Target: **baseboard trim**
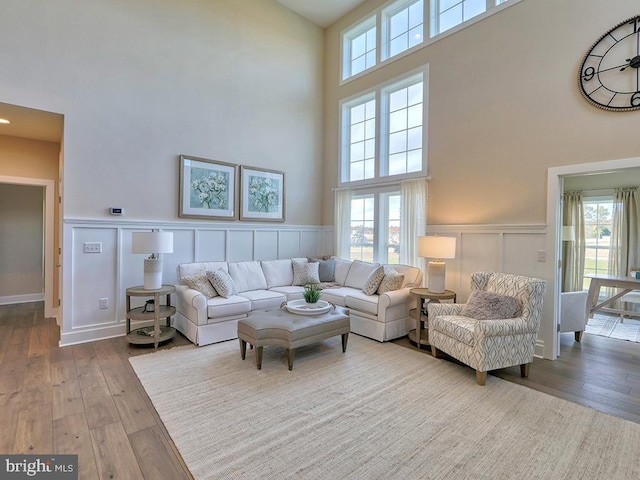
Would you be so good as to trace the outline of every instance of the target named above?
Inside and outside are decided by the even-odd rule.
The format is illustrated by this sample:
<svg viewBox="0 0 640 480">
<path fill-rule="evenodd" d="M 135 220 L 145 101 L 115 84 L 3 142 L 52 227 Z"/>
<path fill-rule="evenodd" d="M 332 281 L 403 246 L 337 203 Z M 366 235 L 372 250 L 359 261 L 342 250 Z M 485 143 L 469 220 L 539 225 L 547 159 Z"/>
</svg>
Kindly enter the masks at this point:
<svg viewBox="0 0 640 480">
<path fill-rule="evenodd" d="M 19 295 L 0 297 L 0 305 L 4 305 L 24 303 L 37 302 L 44 301 L 44 293 L 39 293 L 35 294 L 29 294 Z"/>
</svg>

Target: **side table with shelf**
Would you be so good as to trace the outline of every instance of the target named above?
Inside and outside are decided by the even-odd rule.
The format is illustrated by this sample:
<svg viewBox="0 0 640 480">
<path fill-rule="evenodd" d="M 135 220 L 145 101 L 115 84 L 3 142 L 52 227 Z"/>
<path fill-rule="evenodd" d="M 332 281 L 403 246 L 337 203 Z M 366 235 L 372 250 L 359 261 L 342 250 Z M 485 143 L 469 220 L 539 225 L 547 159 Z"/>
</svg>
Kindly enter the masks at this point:
<svg viewBox="0 0 640 480">
<path fill-rule="evenodd" d="M 149 344 L 153 343 L 156 349 L 158 344 L 174 337 L 176 333 L 175 329 L 170 326 L 170 317 L 176 314 L 176 308 L 171 305 L 171 294 L 175 292 L 175 286 L 171 285 L 162 285 L 160 289 L 147 290 L 140 286 L 131 287 L 126 289 L 126 339 L 129 343 L 136 344 Z M 145 306 L 141 307 L 131 308 L 131 297 L 152 297 L 154 300 L 154 311 L 147 311 Z M 136 321 L 154 321 L 154 327 L 144 327 L 131 329 L 131 320 Z M 163 305 L 160 304 L 160 296 L 166 296 L 166 303 Z M 166 326 L 160 326 L 160 318 L 166 318 Z"/>
<path fill-rule="evenodd" d="M 414 288 L 409 291 L 416 299 L 416 308 L 410 310 L 409 314 L 416 322 L 416 328 L 410 331 L 408 335 L 410 340 L 415 343 L 418 348 L 429 345 L 428 334 L 428 319 L 426 306 L 424 306 L 425 300 L 429 303 L 440 303 L 441 300 L 452 300 L 454 304 L 456 301 L 456 292 L 450 290 L 446 290 L 442 293 L 435 293 L 428 290 L 428 288 Z"/>
</svg>

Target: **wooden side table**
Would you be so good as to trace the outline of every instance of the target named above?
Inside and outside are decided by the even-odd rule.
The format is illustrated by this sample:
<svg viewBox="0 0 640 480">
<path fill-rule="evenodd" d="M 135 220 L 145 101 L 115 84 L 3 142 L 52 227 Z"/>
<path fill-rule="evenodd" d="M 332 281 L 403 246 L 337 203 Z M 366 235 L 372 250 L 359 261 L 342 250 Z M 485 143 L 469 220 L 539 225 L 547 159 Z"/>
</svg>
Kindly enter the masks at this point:
<svg viewBox="0 0 640 480">
<path fill-rule="evenodd" d="M 162 285 L 160 289 L 147 290 L 140 286 L 131 287 L 126 289 L 126 338 L 129 343 L 136 344 L 148 344 L 153 343 L 156 349 L 159 343 L 170 339 L 174 337 L 176 333 L 175 329 L 170 326 L 170 317 L 176 314 L 176 308 L 171 305 L 171 294 L 176 292 L 175 286 L 171 285 Z M 146 311 L 146 307 L 131 308 L 131 297 L 152 297 L 154 300 L 154 311 Z M 137 328 L 131 331 L 131 320 L 136 321 L 145 321 L 154 320 L 154 328 L 146 327 Z M 160 304 L 160 296 L 166 296 L 166 303 L 163 305 Z M 166 326 L 160 326 L 160 318 L 166 318 Z"/>
<path fill-rule="evenodd" d="M 440 303 L 441 300 L 452 300 L 454 304 L 456 301 L 456 292 L 447 290 L 442 293 L 435 293 L 431 292 L 426 288 L 414 288 L 410 290 L 411 294 L 416 297 L 416 308 L 410 310 L 410 317 L 416 321 L 416 329 L 409 331 L 409 339 L 416 344 L 417 348 L 430 345 L 428 339 L 428 324 L 427 307 L 422 305 L 426 299 L 430 303 Z"/>
</svg>

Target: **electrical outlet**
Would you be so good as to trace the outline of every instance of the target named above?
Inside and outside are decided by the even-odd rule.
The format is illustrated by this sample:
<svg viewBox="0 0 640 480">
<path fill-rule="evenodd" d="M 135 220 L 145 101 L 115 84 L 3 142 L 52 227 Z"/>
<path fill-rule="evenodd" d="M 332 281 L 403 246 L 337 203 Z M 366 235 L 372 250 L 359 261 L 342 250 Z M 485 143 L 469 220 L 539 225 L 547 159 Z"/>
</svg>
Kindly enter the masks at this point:
<svg viewBox="0 0 640 480">
<path fill-rule="evenodd" d="M 102 251 L 102 243 L 100 242 L 84 242 L 84 253 L 101 253 Z"/>
<path fill-rule="evenodd" d="M 538 250 L 537 254 L 538 260 L 538 262 L 546 262 L 546 251 L 544 250 Z"/>
<path fill-rule="evenodd" d="M 107 309 L 109 305 L 109 303 L 108 298 L 104 297 L 99 299 L 99 303 L 100 309 Z"/>
</svg>

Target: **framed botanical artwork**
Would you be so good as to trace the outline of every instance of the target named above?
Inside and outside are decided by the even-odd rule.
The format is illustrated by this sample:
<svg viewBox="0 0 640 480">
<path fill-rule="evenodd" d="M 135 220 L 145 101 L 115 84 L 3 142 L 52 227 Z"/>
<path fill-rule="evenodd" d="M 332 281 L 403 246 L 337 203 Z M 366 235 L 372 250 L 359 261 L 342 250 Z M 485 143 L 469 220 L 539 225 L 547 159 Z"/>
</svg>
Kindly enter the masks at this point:
<svg viewBox="0 0 640 480">
<path fill-rule="evenodd" d="M 180 184 L 179 217 L 186 217 L 212 219 L 225 219 L 229 220 L 237 218 L 237 165 L 195 157 L 180 155 Z"/>
<path fill-rule="evenodd" d="M 284 173 L 277 171 L 245 166 L 241 166 L 241 185 L 240 220 L 265 221 L 281 222 L 285 220 L 285 196 Z"/>
</svg>

